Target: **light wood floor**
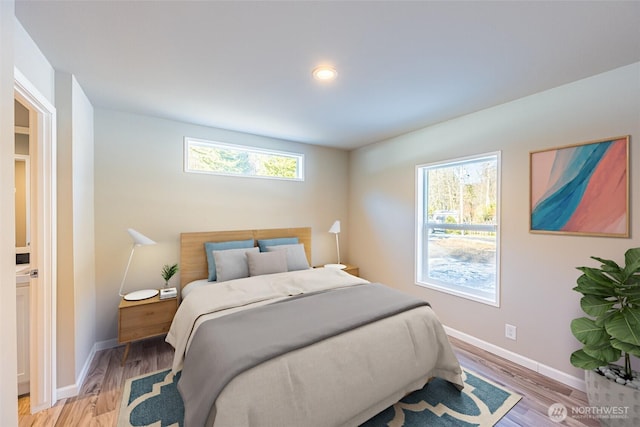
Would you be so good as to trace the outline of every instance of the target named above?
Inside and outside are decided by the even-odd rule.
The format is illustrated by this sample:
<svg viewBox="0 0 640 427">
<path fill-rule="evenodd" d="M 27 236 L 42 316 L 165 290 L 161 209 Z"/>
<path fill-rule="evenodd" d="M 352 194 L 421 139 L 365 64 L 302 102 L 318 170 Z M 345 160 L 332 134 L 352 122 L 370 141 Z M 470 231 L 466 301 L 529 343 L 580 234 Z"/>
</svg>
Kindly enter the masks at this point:
<svg viewBox="0 0 640 427">
<path fill-rule="evenodd" d="M 19 397 L 19 426 L 73 427 L 80 426 L 115 426 L 117 419 L 125 379 L 162 369 L 170 368 L 174 350 L 160 338 L 133 343 L 125 367 L 120 364 L 124 346 L 98 352 L 91 365 L 86 381 L 77 397 L 60 400 L 53 408 L 29 416 L 29 397 Z M 526 427 L 538 427 L 563 425 L 577 427 L 587 426 L 595 427 L 599 425 L 594 419 L 576 420 L 568 417 L 562 424 L 552 422 L 547 415 L 548 407 L 554 403 L 562 403 L 569 408 L 587 405 L 585 394 L 534 372 L 458 340 L 450 338 L 461 365 L 523 396 L 521 401 L 498 423 L 499 427 L 521 426 Z"/>
<path fill-rule="evenodd" d="M 594 419 L 574 419 L 569 417 L 561 423 L 552 422 L 548 415 L 548 407 L 555 403 L 563 403 L 570 413 L 572 407 L 579 407 L 588 406 L 587 399 L 585 393 L 548 378 L 535 372 L 456 339 L 449 337 L 461 365 L 524 397 L 518 403 L 496 426 L 503 427 L 521 426 L 526 427 L 539 427 L 564 425 L 575 427 L 600 427 L 598 421 Z"/>
</svg>

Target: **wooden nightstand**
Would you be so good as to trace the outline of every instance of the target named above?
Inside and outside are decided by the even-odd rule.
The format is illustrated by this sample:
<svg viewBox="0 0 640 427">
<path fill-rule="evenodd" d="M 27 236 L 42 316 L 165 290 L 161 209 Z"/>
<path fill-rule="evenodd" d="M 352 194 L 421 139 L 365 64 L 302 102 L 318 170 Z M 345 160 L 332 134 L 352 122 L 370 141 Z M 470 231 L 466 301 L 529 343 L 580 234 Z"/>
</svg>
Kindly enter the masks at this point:
<svg viewBox="0 0 640 427">
<path fill-rule="evenodd" d="M 359 277 L 359 267 L 353 265 L 347 264 L 343 264 L 347 266 L 342 270 L 348 273 L 357 277 Z M 313 267 L 315 268 L 324 268 L 323 264 L 318 266 Z"/>
<path fill-rule="evenodd" d="M 122 364 L 123 366 L 127 358 L 131 342 L 165 334 L 169 331 L 173 318 L 177 310 L 178 304 L 177 298 L 172 298 L 160 300 L 159 295 L 153 296 L 155 297 L 137 301 L 128 301 L 122 298 L 119 305 L 118 328 L 118 342 L 127 344 L 123 357 Z"/>
<path fill-rule="evenodd" d="M 346 265 L 346 268 L 342 270 L 348 273 L 357 277 L 359 277 L 359 267 L 352 265 L 348 264 L 344 264 Z"/>
</svg>

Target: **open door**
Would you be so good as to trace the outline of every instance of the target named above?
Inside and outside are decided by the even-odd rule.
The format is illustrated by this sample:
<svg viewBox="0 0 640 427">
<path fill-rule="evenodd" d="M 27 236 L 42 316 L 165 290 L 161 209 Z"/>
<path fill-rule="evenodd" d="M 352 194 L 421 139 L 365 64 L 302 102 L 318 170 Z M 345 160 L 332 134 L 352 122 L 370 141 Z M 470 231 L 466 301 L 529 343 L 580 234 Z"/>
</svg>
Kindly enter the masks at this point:
<svg viewBox="0 0 640 427">
<path fill-rule="evenodd" d="M 55 132 L 56 114 L 55 109 L 41 93 L 16 68 L 14 72 L 15 80 L 14 89 L 15 97 L 20 103 L 29 109 L 29 145 L 31 194 L 30 199 L 30 300 L 29 305 L 30 331 L 30 401 L 32 413 L 49 408 L 56 402 L 56 291 L 56 226 L 55 200 L 56 180 L 55 157 L 56 147 Z"/>
</svg>

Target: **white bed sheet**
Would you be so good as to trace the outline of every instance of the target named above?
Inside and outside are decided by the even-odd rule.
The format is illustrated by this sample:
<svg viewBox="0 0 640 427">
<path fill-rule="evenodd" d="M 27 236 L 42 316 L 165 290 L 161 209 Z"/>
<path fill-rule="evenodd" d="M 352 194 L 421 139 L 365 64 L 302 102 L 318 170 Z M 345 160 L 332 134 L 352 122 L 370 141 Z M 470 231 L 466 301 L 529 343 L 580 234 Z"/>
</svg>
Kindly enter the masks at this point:
<svg viewBox="0 0 640 427">
<path fill-rule="evenodd" d="M 181 299 L 184 300 L 188 295 L 190 293 L 196 289 L 200 287 L 218 284 L 216 281 L 209 281 L 206 279 L 203 279 L 199 280 L 193 281 L 184 286 L 181 291 Z"/>
</svg>

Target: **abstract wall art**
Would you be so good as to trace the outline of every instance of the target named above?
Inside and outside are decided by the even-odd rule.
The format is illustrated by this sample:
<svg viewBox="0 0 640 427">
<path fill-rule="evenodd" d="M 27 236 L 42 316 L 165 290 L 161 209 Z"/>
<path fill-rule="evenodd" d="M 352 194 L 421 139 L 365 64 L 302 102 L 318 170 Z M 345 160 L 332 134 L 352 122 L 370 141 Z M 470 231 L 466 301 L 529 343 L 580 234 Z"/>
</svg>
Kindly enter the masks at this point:
<svg viewBox="0 0 640 427">
<path fill-rule="evenodd" d="M 629 237 L 629 135 L 533 152 L 530 153 L 530 233 L 541 233 L 615 237 Z"/>
</svg>

